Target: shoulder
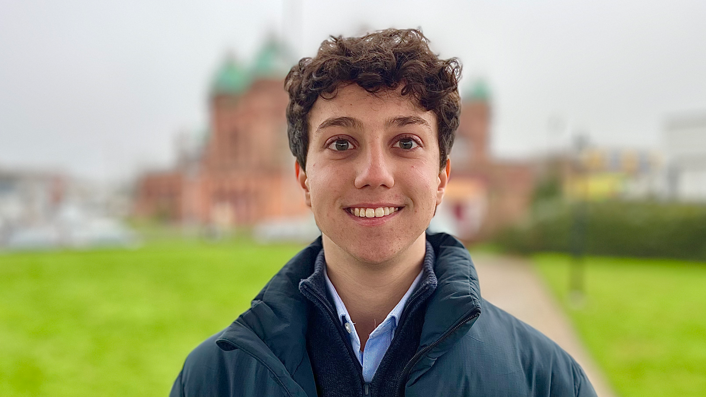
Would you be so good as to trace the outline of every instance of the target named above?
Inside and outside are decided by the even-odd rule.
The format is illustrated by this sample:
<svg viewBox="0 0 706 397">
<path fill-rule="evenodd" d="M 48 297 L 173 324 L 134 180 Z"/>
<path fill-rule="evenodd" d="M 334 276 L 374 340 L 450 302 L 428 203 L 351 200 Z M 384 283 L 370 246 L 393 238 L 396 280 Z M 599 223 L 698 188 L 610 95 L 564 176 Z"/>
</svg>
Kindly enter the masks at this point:
<svg viewBox="0 0 706 397">
<path fill-rule="evenodd" d="M 501 309 L 484 300 L 482 313 L 471 329 L 457 343 L 454 349 L 437 360 L 437 372 L 454 371 L 459 362 L 463 363 L 464 373 L 457 374 L 465 380 L 465 385 L 470 389 L 485 390 L 487 396 L 504 395 L 499 391 L 518 393 L 518 395 L 539 396 L 559 395 L 566 396 L 594 396 L 595 394 L 584 372 L 572 357 L 554 342 L 537 330 Z"/>
<path fill-rule="evenodd" d="M 474 326 L 466 336 L 467 337 L 478 341 L 491 348 L 515 353 L 523 364 L 530 365 L 550 364 L 557 365 L 571 365 L 575 362 L 572 357 L 553 341 L 539 331 L 489 302 L 483 300 L 483 312 Z"/>
<path fill-rule="evenodd" d="M 200 374 L 202 372 L 210 372 L 209 370 L 222 367 L 224 365 L 230 360 L 226 358 L 227 352 L 218 347 L 216 341 L 222 333 L 222 331 L 211 336 L 194 348 L 187 357 L 184 364 L 184 372 L 190 375 Z"/>
<path fill-rule="evenodd" d="M 220 348 L 216 342 L 223 332 L 219 332 L 207 339 L 199 345 L 187 356 L 183 368 L 173 385 L 170 397 L 203 396 L 259 395 L 263 392 L 267 395 L 277 396 L 282 394 L 282 390 L 269 373 L 269 369 L 251 355 L 239 349 L 227 351 Z"/>
<path fill-rule="evenodd" d="M 250 308 L 226 329 L 208 338 L 194 349 L 187 357 L 183 367 L 174 384 L 171 396 L 211 396 L 290 395 L 299 391 L 284 365 L 272 351 L 271 346 L 284 355 L 294 351 L 292 361 L 297 365 L 303 360 L 291 346 L 292 341 L 300 342 L 297 336 L 304 333 L 303 329 L 307 322 L 307 307 L 305 298 L 299 295 L 298 283 L 313 272 L 314 261 L 321 248 L 321 237 L 292 258 L 263 288 L 253 300 Z"/>
</svg>

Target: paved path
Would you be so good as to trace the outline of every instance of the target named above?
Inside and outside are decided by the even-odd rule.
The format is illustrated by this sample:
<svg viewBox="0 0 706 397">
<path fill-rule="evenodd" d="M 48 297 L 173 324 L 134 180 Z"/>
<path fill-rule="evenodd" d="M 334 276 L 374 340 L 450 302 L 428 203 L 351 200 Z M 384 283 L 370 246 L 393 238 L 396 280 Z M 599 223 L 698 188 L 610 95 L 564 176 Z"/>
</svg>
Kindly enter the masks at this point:
<svg viewBox="0 0 706 397">
<path fill-rule="evenodd" d="M 605 377 L 592 360 L 578 338 L 571 324 L 545 285 L 529 262 L 518 258 L 479 254 L 474 254 L 473 259 L 479 275 L 482 296 L 489 301 L 539 330 L 552 339 L 574 357 L 588 375 L 599 397 L 616 397 L 615 393 L 610 389 Z"/>
</svg>

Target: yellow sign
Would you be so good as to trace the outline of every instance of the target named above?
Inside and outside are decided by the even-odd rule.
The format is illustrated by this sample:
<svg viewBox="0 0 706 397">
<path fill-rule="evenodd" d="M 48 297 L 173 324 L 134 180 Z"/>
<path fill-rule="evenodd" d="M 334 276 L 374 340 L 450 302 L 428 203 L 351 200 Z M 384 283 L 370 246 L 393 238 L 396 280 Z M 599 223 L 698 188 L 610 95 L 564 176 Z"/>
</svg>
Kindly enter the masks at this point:
<svg viewBox="0 0 706 397">
<path fill-rule="evenodd" d="M 579 200 L 588 200 L 593 201 L 613 198 L 623 193 L 626 175 L 617 173 L 598 173 L 600 174 L 582 175 L 575 175 L 564 183 L 564 193 L 567 198 Z"/>
</svg>

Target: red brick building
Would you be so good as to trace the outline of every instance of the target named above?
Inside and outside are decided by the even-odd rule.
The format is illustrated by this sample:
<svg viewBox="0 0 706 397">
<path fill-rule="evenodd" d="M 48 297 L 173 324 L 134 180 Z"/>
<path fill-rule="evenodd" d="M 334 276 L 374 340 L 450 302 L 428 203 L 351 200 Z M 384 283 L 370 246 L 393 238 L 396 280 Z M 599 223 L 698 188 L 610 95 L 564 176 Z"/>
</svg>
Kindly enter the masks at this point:
<svg viewBox="0 0 706 397">
<path fill-rule="evenodd" d="M 476 81 L 462 92 L 463 103 L 460 124 L 451 154 L 451 176 L 444 201 L 437 211 L 437 217 L 442 219 L 456 236 L 465 240 L 476 240 L 486 238 L 505 226 L 517 221 L 525 215 L 529 209 L 534 185 L 534 175 L 533 168 L 529 163 L 500 161 L 493 158 L 490 148 L 490 139 L 492 120 L 492 106 L 490 92 L 483 81 Z"/>
<path fill-rule="evenodd" d="M 282 85 L 282 79 L 292 62 L 288 59 L 286 50 L 276 40 L 269 40 L 248 69 L 229 56 L 215 75 L 210 92 L 210 129 L 199 144 L 183 149 L 177 166 L 173 171 L 148 173 L 142 176 L 138 182 L 135 211 L 138 216 L 159 218 L 164 220 L 202 224 L 217 223 L 224 226 L 253 224 L 264 219 L 290 217 L 308 213 L 295 180 L 293 168 L 294 160 L 289 151 L 286 133 L 285 109 L 288 99 Z"/>
<path fill-rule="evenodd" d="M 183 150 L 178 165 L 171 171 L 145 174 L 138 182 L 135 212 L 138 216 L 153 217 L 176 222 L 213 223 L 228 226 L 252 225 L 267 219 L 302 216 L 309 213 L 295 179 L 293 170 L 294 158 L 289 151 L 286 130 L 285 110 L 288 99 L 283 87 L 283 77 L 293 62 L 283 47 L 275 40 L 270 40 L 260 51 L 250 67 L 245 67 L 229 56 L 215 75 L 210 92 L 210 130 L 199 144 Z M 528 165 L 493 162 L 489 148 L 491 113 L 490 96 L 484 84 L 479 82 L 465 95 L 460 127 L 452 153 L 452 177 L 445 202 L 440 211 L 453 224 L 459 237 L 473 239 L 485 236 L 523 215 L 528 207 L 533 177 Z"/>
</svg>

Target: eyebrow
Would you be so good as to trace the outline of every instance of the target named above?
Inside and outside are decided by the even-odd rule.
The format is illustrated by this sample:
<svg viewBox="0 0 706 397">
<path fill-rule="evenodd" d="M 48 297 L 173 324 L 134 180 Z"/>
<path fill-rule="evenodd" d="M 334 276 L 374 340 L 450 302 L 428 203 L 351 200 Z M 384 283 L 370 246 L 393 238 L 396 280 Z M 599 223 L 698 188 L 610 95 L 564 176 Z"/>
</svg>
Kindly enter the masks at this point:
<svg viewBox="0 0 706 397">
<path fill-rule="evenodd" d="M 318 132 L 326 128 L 334 126 L 338 126 L 347 128 L 358 129 L 363 129 L 363 124 L 360 120 L 350 117 L 335 117 L 333 118 L 329 118 L 323 121 L 317 128 L 315 132 Z"/>
<path fill-rule="evenodd" d="M 424 119 L 420 117 L 416 116 L 398 116 L 400 117 L 395 117 L 387 120 L 384 124 L 388 127 L 395 126 L 400 127 L 408 125 L 415 125 L 413 124 L 422 125 L 431 128 L 428 122 Z"/>
</svg>

